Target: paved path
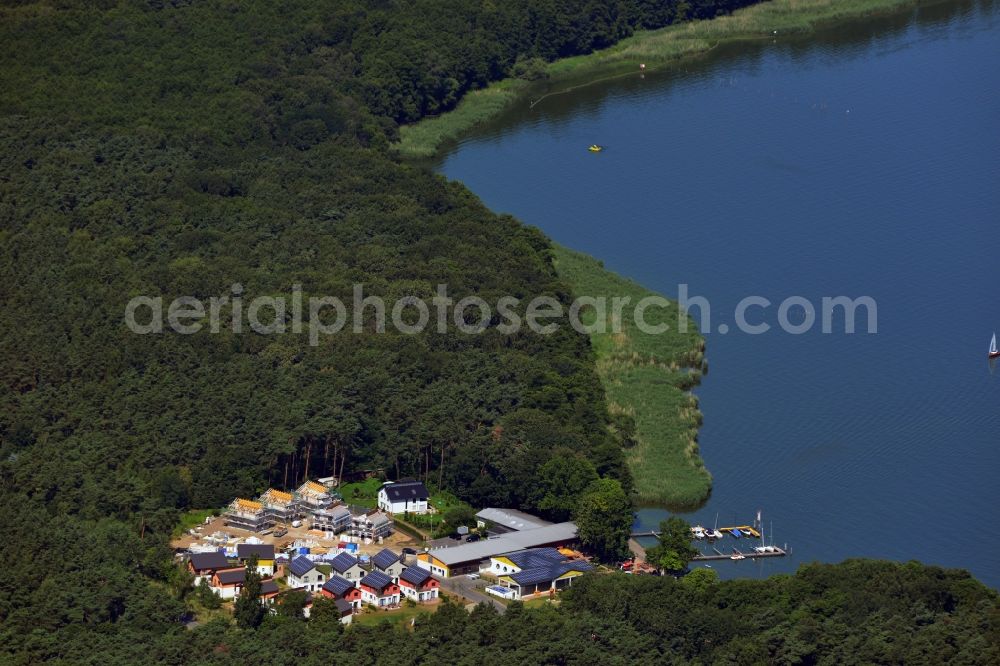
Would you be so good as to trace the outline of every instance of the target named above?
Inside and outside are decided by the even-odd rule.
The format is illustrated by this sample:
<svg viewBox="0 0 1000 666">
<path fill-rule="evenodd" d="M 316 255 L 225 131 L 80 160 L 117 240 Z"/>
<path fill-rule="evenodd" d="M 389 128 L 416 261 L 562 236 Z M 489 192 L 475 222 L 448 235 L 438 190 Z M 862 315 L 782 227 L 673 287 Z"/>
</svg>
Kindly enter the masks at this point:
<svg viewBox="0 0 1000 666">
<path fill-rule="evenodd" d="M 646 557 L 645 549 L 640 545 L 636 539 L 630 538 L 628 542 L 629 547 L 633 555 L 636 560 L 645 561 Z"/>
<path fill-rule="evenodd" d="M 485 584 L 482 579 L 474 580 L 469 579 L 464 576 L 440 578 L 442 588 L 453 595 L 460 595 L 470 600 L 475 603 L 485 602 L 494 606 L 499 613 L 503 614 L 506 610 L 506 606 L 497 599 L 487 594 L 484 590 Z"/>
</svg>

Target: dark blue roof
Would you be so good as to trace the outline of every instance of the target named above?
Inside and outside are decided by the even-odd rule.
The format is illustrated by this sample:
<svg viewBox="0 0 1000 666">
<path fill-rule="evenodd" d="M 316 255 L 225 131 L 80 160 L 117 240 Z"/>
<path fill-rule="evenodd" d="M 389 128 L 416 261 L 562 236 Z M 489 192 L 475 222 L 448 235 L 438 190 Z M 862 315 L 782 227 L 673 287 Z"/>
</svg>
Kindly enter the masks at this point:
<svg viewBox="0 0 1000 666">
<path fill-rule="evenodd" d="M 375 571 L 368 574 L 361 579 L 360 584 L 365 585 L 376 590 L 381 590 L 392 583 L 392 578 L 381 572 Z"/>
<path fill-rule="evenodd" d="M 385 548 L 371 558 L 375 567 L 381 569 L 385 569 L 395 564 L 400 561 L 400 555 L 387 548 Z"/>
<path fill-rule="evenodd" d="M 424 583 L 427 579 L 431 578 L 430 572 L 419 567 L 409 567 L 401 573 L 400 578 L 401 579 L 418 586 Z"/>
<path fill-rule="evenodd" d="M 237 549 L 238 559 L 245 559 L 255 554 L 259 560 L 272 560 L 276 557 L 273 544 L 238 544 Z"/>
<path fill-rule="evenodd" d="M 290 567 L 290 571 L 293 575 L 301 577 L 316 567 L 315 565 L 308 557 L 300 556 L 291 561 Z"/>
<path fill-rule="evenodd" d="M 245 568 L 238 568 L 236 569 L 220 571 L 215 574 L 221 584 L 228 584 L 243 583 L 246 571 Z"/>
<path fill-rule="evenodd" d="M 589 563 L 583 562 L 568 562 L 564 563 L 554 563 L 547 566 L 526 569 L 510 575 L 511 578 L 521 586 L 550 582 L 558 578 L 569 571 L 578 571 L 582 572 L 590 570 L 593 568 Z"/>
<path fill-rule="evenodd" d="M 525 569 L 550 566 L 554 563 L 566 561 L 566 557 L 554 548 L 534 548 L 503 555 L 521 569 Z"/>
<path fill-rule="evenodd" d="M 353 583 L 339 576 L 333 575 L 323 586 L 323 588 L 338 597 L 343 595 L 347 592 L 355 587 Z"/>
<path fill-rule="evenodd" d="M 390 502 L 425 500 L 429 499 L 429 493 L 422 482 L 412 479 L 403 479 L 396 482 L 387 483 L 382 486 Z"/>
<path fill-rule="evenodd" d="M 225 568 L 229 566 L 228 561 L 223 552 L 217 552 L 194 553 L 190 554 L 189 559 L 195 570 L 201 570 Z"/>
<path fill-rule="evenodd" d="M 329 562 L 334 570 L 342 573 L 347 571 L 354 566 L 358 564 L 357 558 L 347 553 L 341 553 Z"/>
<path fill-rule="evenodd" d="M 267 580 L 261 581 L 261 595 L 277 593 L 279 590 L 276 581 L 271 579 Z"/>
</svg>

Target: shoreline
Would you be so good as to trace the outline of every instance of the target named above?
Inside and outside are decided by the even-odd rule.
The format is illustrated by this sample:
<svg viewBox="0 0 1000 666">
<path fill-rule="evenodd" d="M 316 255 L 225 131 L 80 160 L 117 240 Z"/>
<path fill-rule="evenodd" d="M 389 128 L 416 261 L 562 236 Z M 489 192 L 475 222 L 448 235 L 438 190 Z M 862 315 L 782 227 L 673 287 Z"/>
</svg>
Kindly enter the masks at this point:
<svg viewBox="0 0 1000 666">
<path fill-rule="evenodd" d="M 631 320 L 621 319 L 621 332 L 593 332 L 589 337 L 595 356 L 595 368 L 605 392 L 605 398 L 612 426 L 630 445 L 624 448 L 625 458 L 633 477 L 636 504 L 689 512 L 703 505 L 711 495 L 712 477 L 700 455 L 697 432 L 703 420 L 693 391 L 707 370 L 704 339 L 689 317 L 688 332 L 673 329 L 662 334 L 642 333 Z M 559 275 L 576 295 L 601 296 L 629 296 L 633 303 L 656 293 L 631 280 L 606 269 L 597 258 L 552 243 L 553 262 Z M 668 298 L 671 307 L 647 312 L 648 323 L 675 322 L 681 316 L 678 302 Z M 596 314 L 584 311 L 583 316 L 589 326 L 596 321 Z"/>
<path fill-rule="evenodd" d="M 555 61 L 545 67 L 547 78 L 539 82 L 508 78 L 467 94 L 452 111 L 400 128 L 401 141 L 394 148 L 403 159 L 426 160 L 438 156 L 442 148 L 470 130 L 498 116 L 533 93 L 543 93 L 529 102 L 533 107 L 546 98 L 603 81 L 639 73 L 639 63 L 646 63 L 645 72 L 654 72 L 687 60 L 705 56 L 722 44 L 774 39 L 776 35 L 806 36 L 820 28 L 869 16 L 893 14 L 907 8 L 939 3 L 944 0 L 771 0 L 710 20 L 688 22 L 636 34 L 605 50 Z M 699 453 L 698 432 L 703 418 L 692 390 L 707 370 L 704 354 L 704 338 L 688 342 L 682 354 L 670 346 L 679 342 L 644 340 L 637 331 L 629 331 L 621 341 L 608 334 L 589 336 L 596 358 L 595 367 L 605 391 L 608 411 L 613 420 L 624 418 L 633 422 L 635 446 L 626 449 L 626 458 L 635 483 L 635 505 L 685 512 L 701 508 L 711 496 L 712 478 Z M 601 260 L 552 243 L 553 263 L 560 277 L 575 291 L 583 284 L 590 284 L 583 292 L 596 295 L 610 286 L 649 295 L 656 293 L 605 268 Z"/>
<path fill-rule="evenodd" d="M 640 64 L 646 64 L 645 72 L 653 72 L 688 59 L 706 56 L 720 44 L 805 35 L 827 26 L 873 15 L 886 15 L 908 8 L 937 3 L 943 0 L 769 0 L 714 19 L 685 22 L 650 31 L 641 31 L 606 49 L 554 61 L 545 65 L 545 79 L 533 81 L 508 77 L 466 94 L 453 110 L 400 127 L 400 141 L 392 146 L 396 153 L 404 159 L 428 159 L 437 156 L 444 147 L 475 127 L 496 118 L 514 104 L 535 92 L 543 93 L 536 99 L 529 99 L 532 107 L 546 98 L 605 80 L 638 73 Z"/>
</svg>

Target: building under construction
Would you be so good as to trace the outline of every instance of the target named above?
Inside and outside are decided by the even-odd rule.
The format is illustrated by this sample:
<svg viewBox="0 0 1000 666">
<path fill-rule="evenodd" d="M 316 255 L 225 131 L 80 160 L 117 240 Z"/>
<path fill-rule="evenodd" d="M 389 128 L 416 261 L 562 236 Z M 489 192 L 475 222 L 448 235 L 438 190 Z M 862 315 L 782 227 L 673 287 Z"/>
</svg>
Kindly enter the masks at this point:
<svg viewBox="0 0 1000 666">
<path fill-rule="evenodd" d="M 270 488 L 255 500 L 236 498 L 229 506 L 225 515 L 225 525 L 254 532 L 262 532 L 280 525 L 286 525 L 295 520 L 310 519 L 316 528 L 334 532 L 344 531 L 351 527 L 351 517 L 349 512 L 325 486 L 312 481 L 307 481 L 292 493 Z M 333 510 L 339 505 L 342 510 Z"/>
<path fill-rule="evenodd" d="M 381 510 L 362 507 L 347 507 L 337 495 L 321 484 L 308 480 L 291 493 L 270 488 L 255 500 L 239 498 L 233 500 L 225 513 L 225 525 L 257 533 L 273 529 L 278 526 L 289 525 L 296 520 L 307 520 L 311 529 L 337 534 L 347 532 L 354 536 L 369 540 L 376 540 L 390 535 L 394 527 L 392 518 Z"/>
</svg>

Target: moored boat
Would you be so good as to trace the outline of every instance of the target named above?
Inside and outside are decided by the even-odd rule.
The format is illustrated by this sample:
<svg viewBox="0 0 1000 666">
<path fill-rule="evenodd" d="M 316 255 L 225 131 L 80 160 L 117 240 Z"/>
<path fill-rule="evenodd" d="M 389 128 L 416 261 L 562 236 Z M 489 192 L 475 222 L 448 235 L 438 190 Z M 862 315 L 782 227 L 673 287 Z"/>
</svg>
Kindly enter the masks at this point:
<svg viewBox="0 0 1000 666">
<path fill-rule="evenodd" d="M 996 334 L 994 331 L 991 341 L 988 353 L 988 358 L 992 359 L 995 358 L 1000 357 L 1000 350 L 998 350 Z"/>
</svg>

